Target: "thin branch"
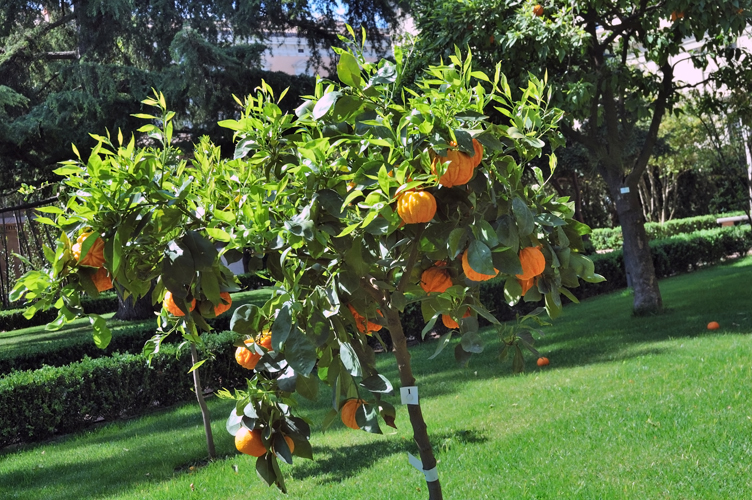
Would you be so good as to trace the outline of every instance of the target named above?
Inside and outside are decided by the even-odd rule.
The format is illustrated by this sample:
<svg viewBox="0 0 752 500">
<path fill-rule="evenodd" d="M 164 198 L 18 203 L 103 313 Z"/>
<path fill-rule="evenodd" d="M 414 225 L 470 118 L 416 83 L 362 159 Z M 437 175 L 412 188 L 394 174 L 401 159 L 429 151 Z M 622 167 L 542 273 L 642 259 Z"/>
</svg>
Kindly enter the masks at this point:
<svg viewBox="0 0 752 500">
<path fill-rule="evenodd" d="M 657 141 L 658 131 L 667 107 L 668 100 L 673 91 L 673 79 L 674 75 L 672 66 L 665 62 L 661 68 L 663 77 L 661 88 L 655 101 L 655 107 L 645 143 L 633 167 L 632 171 L 627 177 L 625 185 L 630 185 L 638 180 L 643 174 L 652 155 L 654 146 Z"/>
<path fill-rule="evenodd" d="M 409 283 L 409 279 L 418 256 L 419 250 L 419 241 L 425 227 L 425 224 L 421 224 L 415 237 L 411 251 L 406 265 L 397 287 L 397 291 L 403 292 Z"/>
</svg>

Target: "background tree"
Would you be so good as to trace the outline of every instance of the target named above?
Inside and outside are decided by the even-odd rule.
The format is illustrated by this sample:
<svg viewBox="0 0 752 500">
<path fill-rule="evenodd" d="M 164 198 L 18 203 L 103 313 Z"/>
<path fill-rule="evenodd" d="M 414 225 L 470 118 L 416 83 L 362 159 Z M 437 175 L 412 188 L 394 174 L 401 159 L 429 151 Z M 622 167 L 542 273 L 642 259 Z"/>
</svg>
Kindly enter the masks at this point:
<svg viewBox="0 0 752 500">
<path fill-rule="evenodd" d="M 547 70 L 556 88 L 554 102 L 566 111 L 562 129 L 568 140 L 586 147 L 606 184 L 624 234 L 624 262 L 630 285 L 634 291 L 634 311 L 639 312 L 657 311 L 663 305 L 648 247 L 638 187 L 653 154 L 661 122 L 681 98 L 680 90 L 687 88 L 675 75 L 675 66 L 681 60 L 690 60 L 698 67 L 706 69 L 706 78 L 701 84 L 720 86 L 732 80 L 725 71 L 719 71 L 709 64 L 709 55 L 722 63 L 730 57 L 736 58 L 738 75 L 750 60 L 741 49 L 726 50 L 747 26 L 752 7 L 750 1 L 724 0 L 708 3 L 699 3 L 686 0 L 587 0 L 583 1 L 553 0 L 542 3 L 542 9 L 536 9 L 534 1 L 482 0 L 466 2 L 418 2 L 413 5 L 416 24 L 422 34 L 415 44 L 413 63 L 416 71 L 428 61 L 443 55 L 453 46 L 470 47 L 486 67 L 493 61 L 501 60 L 513 86 L 524 88 L 529 73 L 541 77 Z M 700 44 L 690 52 L 683 43 L 691 37 Z M 642 123 L 647 133 L 640 134 Z"/>
<path fill-rule="evenodd" d="M 135 139 L 101 137 L 91 154 L 66 163 L 57 173 L 65 176 L 72 196 L 63 208 L 47 208 L 57 219 L 45 221 L 62 231 L 55 250 L 45 251 L 50 266 L 23 276 L 13 295 L 37 300 L 29 310 L 54 307 L 60 310 L 54 327 L 82 314 L 80 292 L 97 293 L 95 273 L 108 273 L 116 287 L 163 302 L 159 333 L 145 347 L 155 353 L 166 335 L 179 331 L 191 345 L 197 377 L 198 328 L 209 329 L 204 318 L 212 315 L 234 283 L 219 257 L 234 250 L 247 249 L 267 260 L 265 275 L 275 283 L 274 294 L 261 308 L 249 304 L 236 309 L 230 326 L 238 335 L 236 359 L 247 368 L 256 370 L 246 387 L 219 393 L 237 402 L 226 424 L 240 451 L 257 457 L 256 470 L 267 483 L 286 490 L 278 462 L 312 457 L 308 424 L 297 416 L 293 393 L 316 400 L 319 380 L 333 387 L 332 404 L 325 426 L 339 414 L 346 426 L 380 433 L 379 418 L 393 426 L 395 410 L 381 395 L 392 391 L 392 383 L 379 373 L 366 337 L 388 328 L 402 388 L 417 389 L 400 315 L 408 304 L 420 302 L 427 334 L 438 319 L 453 329 L 440 340 L 436 356 L 460 333 L 453 354 L 463 364 L 483 348 L 478 316 L 491 320 L 505 344 L 501 356 L 511 355 L 515 369 L 522 369 L 524 348 L 535 353 L 532 335 L 543 306 L 511 326 L 500 325 L 479 299 L 479 282 L 497 276 L 505 281 L 505 301 L 543 301 L 551 318 L 561 313 L 561 294 L 576 301 L 570 290 L 584 281 L 603 281 L 583 252 L 582 237 L 589 229 L 573 219 L 572 205 L 543 191 L 547 179 L 534 167 L 535 184 L 523 181 L 523 166 L 540 156 L 547 142 L 553 151 L 563 142 L 556 128 L 562 112 L 549 106 L 544 83 L 532 78 L 520 100 L 514 99 L 498 65 L 493 78 L 473 69 L 471 57 L 451 56 L 451 65 L 434 67 L 413 93 L 399 93 L 404 57 L 398 47 L 393 62 L 368 63 L 360 52 L 342 53 L 337 69 L 342 85 L 322 79 L 293 115 L 283 113 L 268 85 L 246 100 L 240 118 L 219 123 L 235 132 L 237 145 L 230 161 L 205 137 L 196 145 L 190 163 L 171 146 L 173 112 L 167 110 L 163 95 L 148 101 L 159 113 L 138 116 L 151 122 L 141 129 L 163 144 L 157 149 L 137 149 Z M 431 500 L 443 498 L 435 458 L 417 393 L 406 405 Z M 509 114 L 506 124 L 490 124 L 482 111 L 493 105 Z M 90 315 L 99 344 L 106 344 L 108 332 L 101 317 Z M 102 249 L 96 272 L 87 260 L 94 247 Z M 79 254 L 70 240 L 78 238 Z"/>
<path fill-rule="evenodd" d="M 233 116 L 236 105 L 231 95 L 247 95 L 264 79 L 278 91 L 291 86 L 295 96 L 312 92 L 312 78 L 261 71 L 261 57 L 268 34 L 294 32 L 312 48 L 315 57 L 336 43 L 341 21 L 365 27 L 375 46 L 383 46 L 383 28 L 393 25 L 396 19 L 396 4 L 390 0 L 370 0 L 353 2 L 328 0 L 304 0 L 293 2 L 221 2 L 206 0 L 153 0 L 134 2 L 123 0 L 66 0 L 46 1 L 8 0 L 0 3 L 0 184 L 5 189 L 50 178 L 53 165 L 69 156 L 71 142 L 90 149 L 95 143 L 87 134 L 93 130 L 135 129 L 139 122 L 131 116 L 152 88 L 159 88 L 176 107 L 181 120 L 176 123 L 176 140 L 186 144 L 209 132 L 221 143 L 217 120 Z"/>
</svg>

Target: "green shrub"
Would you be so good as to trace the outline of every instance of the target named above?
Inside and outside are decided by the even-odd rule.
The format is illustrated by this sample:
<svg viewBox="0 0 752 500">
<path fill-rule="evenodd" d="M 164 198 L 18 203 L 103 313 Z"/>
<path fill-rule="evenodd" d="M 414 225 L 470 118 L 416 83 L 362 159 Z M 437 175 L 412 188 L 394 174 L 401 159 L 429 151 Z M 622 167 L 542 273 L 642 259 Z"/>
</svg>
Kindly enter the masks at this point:
<svg viewBox="0 0 752 500">
<path fill-rule="evenodd" d="M 0 310 L 0 331 L 9 331 L 47 324 L 56 318 L 58 311 L 54 309 L 43 311 L 39 311 L 30 319 L 26 319 L 23 315 L 25 308 Z M 82 305 L 87 313 L 100 314 L 104 314 L 117 311 L 118 307 L 118 302 L 117 295 L 112 292 L 104 292 L 97 299 L 85 298 L 82 299 Z"/>
<path fill-rule="evenodd" d="M 190 353 L 187 347 L 179 349 L 174 345 L 166 345 L 152 361 L 151 367 L 147 366 L 147 356 L 116 353 L 111 356 L 95 359 L 87 358 L 64 367 L 45 367 L 38 370 L 15 372 L 0 380 L 0 447 L 17 442 L 44 440 L 54 435 L 78 431 L 101 419 L 109 420 L 142 413 L 151 408 L 169 405 L 195 398 L 192 388 L 191 377 L 186 375 L 191 366 Z M 249 372 L 238 365 L 232 357 L 234 332 L 224 332 L 217 334 L 204 334 L 206 355 L 214 355 L 215 359 L 207 361 L 200 367 L 204 387 L 213 390 L 242 383 Z"/>
<path fill-rule="evenodd" d="M 84 357 L 97 358 L 109 356 L 116 352 L 137 354 L 141 353 L 145 342 L 155 334 L 155 321 L 113 328 L 112 340 L 106 349 L 99 349 L 93 342 L 91 336 L 79 335 L 73 338 L 63 338 L 31 346 L 15 347 L 10 350 L 0 351 L 0 378 L 13 371 L 40 369 L 44 366 L 62 366 L 82 360 Z M 229 330 L 229 325 L 231 316 L 228 312 L 218 318 L 208 319 L 207 322 L 217 331 Z M 170 335 L 165 342 L 172 342 L 183 341 L 179 335 Z"/>
<path fill-rule="evenodd" d="M 744 215 L 743 211 L 729 213 L 699 216 L 681 219 L 670 220 L 664 223 L 654 223 L 650 222 L 645 224 L 645 228 L 649 239 L 652 240 L 665 239 L 676 235 L 690 233 L 701 230 L 718 228 L 717 219 L 723 217 L 730 217 Z M 621 228 L 618 227 L 614 228 L 604 228 L 594 229 L 590 236 L 590 240 L 596 250 L 618 249 L 622 247 L 623 240 Z"/>
</svg>

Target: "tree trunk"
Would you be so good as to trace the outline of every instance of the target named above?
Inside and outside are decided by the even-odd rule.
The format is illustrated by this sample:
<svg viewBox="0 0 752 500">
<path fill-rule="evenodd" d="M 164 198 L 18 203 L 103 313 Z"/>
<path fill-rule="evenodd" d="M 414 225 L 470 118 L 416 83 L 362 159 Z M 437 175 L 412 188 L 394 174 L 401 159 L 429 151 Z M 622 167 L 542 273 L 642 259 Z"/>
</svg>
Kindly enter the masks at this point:
<svg viewBox="0 0 752 500">
<path fill-rule="evenodd" d="M 402 327 L 398 312 L 390 307 L 385 312 L 389 330 L 394 346 L 394 354 L 397 362 L 401 385 L 402 387 L 415 386 L 415 381 L 411 367 L 410 358 L 405 335 Z M 424 471 L 429 471 L 435 468 L 437 463 L 432 448 L 427 432 L 427 427 L 423 417 L 420 404 L 415 405 L 407 405 L 409 415 L 414 435 L 414 439 L 418 447 L 420 457 Z M 439 480 L 427 481 L 427 487 L 429 494 L 429 500 L 442 500 L 443 496 Z"/>
<path fill-rule="evenodd" d="M 748 217 L 752 225 L 752 150 L 752 146 L 750 143 L 750 134 L 748 129 L 742 122 L 741 124 L 742 135 L 744 146 L 745 154 L 747 165 L 748 199 L 749 197 Z"/>
<path fill-rule="evenodd" d="M 634 292 L 633 310 L 635 314 L 640 315 L 658 312 L 662 309 L 662 300 L 649 246 L 649 242 L 644 225 L 637 186 L 624 186 L 620 179 L 604 171 L 603 173 L 615 204 L 623 234 L 623 256 L 628 285 Z M 622 194 L 622 188 L 629 190 Z"/>
<path fill-rule="evenodd" d="M 204 398 L 203 391 L 199 375 L 199 369 L 195 369 L 192 373 L 193 374 L 194 388 L 199 405 L 201 410 L 207 445 L 208 454 L 209 458 L 213 460 L 216 456 L 215 446 L 213 439 L 213 435 L 211 427 L 210 414 Z M 199 361 L 197 351 L 194 343 L 190 342 L 192 364 L 194 365 Z"/>
<path fill-rule="evenodd" d="M 124 300 L 120 292 L 117 293 L 118 297 L 118 309 L 114 317 L 116 319 L 126 321 L 141 320 L 154 318 L 155 308 L 151 301 L 151 291 L 144 296 L 134 301 L 133 294 Z"/>
</svg>

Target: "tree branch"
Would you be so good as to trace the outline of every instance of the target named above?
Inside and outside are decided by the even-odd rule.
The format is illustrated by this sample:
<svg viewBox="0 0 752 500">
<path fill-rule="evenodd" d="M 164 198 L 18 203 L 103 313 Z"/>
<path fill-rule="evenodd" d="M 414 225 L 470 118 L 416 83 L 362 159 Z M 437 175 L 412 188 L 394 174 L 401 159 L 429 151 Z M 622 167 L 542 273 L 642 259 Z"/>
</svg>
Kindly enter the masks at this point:
<svg viewBox="0 0 752 500">
<path fill-rule="evenodd" d="M 667 107 L 668 100 L 673 91 L 673 79 L 674 75 L 672 66 L 667 62 L 660 68 L 663 75 L 661 87 L 655 102 L 655 107 L 651 122 L 645 142 L 639 156 L 635 162 L 631 173 L 627 176 L 626 185 L 630 185 L 636 182 L 643 175 L 653 151 L 654 146 L 657 141 L 658 131 Z"/>
<path fill-rule="evenodd" d="M 0 58 L 0 67 L 1 67 L 8 62 L 28 49 L 30 43 L 45 35 L 49 32 L 75 19 L 75 12 L 62 17 L 54 22 L 39 26 L 35 29 L 31 30 L 23 35 L 22 41 L 18 43 Z"/>
</svg>

